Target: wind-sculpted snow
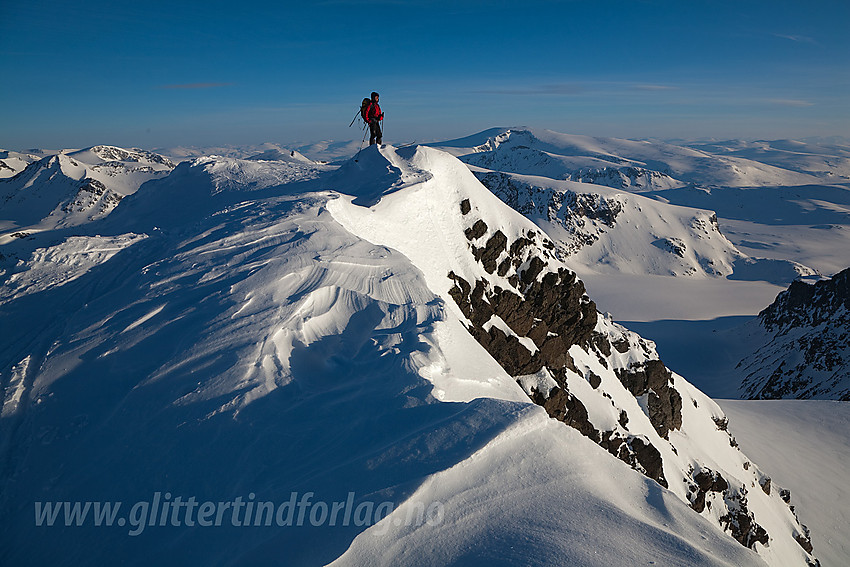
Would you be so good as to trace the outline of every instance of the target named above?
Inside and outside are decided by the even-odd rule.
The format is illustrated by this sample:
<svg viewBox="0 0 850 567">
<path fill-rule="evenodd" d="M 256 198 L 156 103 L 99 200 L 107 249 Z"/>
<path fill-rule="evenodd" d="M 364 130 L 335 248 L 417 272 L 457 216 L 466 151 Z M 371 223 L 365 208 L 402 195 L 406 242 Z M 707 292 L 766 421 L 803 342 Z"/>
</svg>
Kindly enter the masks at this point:
<svg viewBox="0 0 850 567">
<path fill-rule="evenodd" d="M 58 244 L 44 248 L 35 249 L 28 260 L 8 269 L 0 270 L 3 285 L 0 289 L 0 305 L 16 298 L 64 285 L 82 276 L 94 267 L 103 263 L 122 250 L 138 242 L 147 236 L 128 233 L 112 237 L 90 236 L 73 236 Z"/>
<path fill-rule="evenodd" d="M 105 218 L 81 226 L 78 233 L 44 231 L 45 244 L 14 277 L 17 283 L 74 264 L 71 252 L 107 242 L 127 244 L 113 254 L 93 255 L 54 285 L 10 287 L 0 317 L 13 334 L 0 343 L 0 516 L 0 555 L 4 564 L 236 564 L 347 565 L 380 564 L 433 565 L 578 563 L 592 565 L 664 563 L 674 565 L 806 565 L 804 529 L 777 493 L 763 490 L 767 477 L 735 448 L 719 407 L 659 361 L 653 345 L 598 314 L 578 278 L 556 258 L 554 243 L 533 224 L 492 195 L 459 160 L 431 148 L 371 147 L 335 171 L 316 165 L 210 157 L 179 165 L 168 177 L 145 184 Z M 316 522 L 310 510 L 298 525 L 244 525 L 229 513 L 219 527 L 154 519 L 133 536 L 130 524 L 34 526 L 35 502 L 150 501 L 154 493 L 203 501 L 287 502 L 293 493 L 321 502 L 383 507 L 387 517 L 342 523 Z M 426 507 L 440 512 L 426 522 L 405 521 Z"/>
<path fill-rule="evenodd" d="M 154 528 L 136 539 L 124 527 L 57 527 L 47 535 L 32 523 L 34 501 L 117 500 L 129 505 L 161 491 L 212 501 L 257 494 L 259 499 L 283 503 L 294 490 L 327 501 L 344 501 L 350 491 L 362 502 L 404 502 L 427 475 L 453 466 L 500 434 L 531 407 L 513 383 L 456 321 L 446 320 L 441 302 L 424 286 L 421 275 L 401 254 L 354 237 L 334 222 L 323 206 L 329 194 L 313 196 L 265 197 L 225 208 L 173 231 L 159 231 L 70 282 L 14 299 L 4 307 L 4 328 L 16 328 L 16 340 L 3 342 L 2 505 L 4 518 L 16 518 L 3 533 L 3 557 L 11 563 L 56 564 L 120 561 L 133 564 L 214 562 L 223 557 L 242 565 L 288 558 L 290 564 L 322 565 L 336 558 L 366 525 L 280 527 Z M 468 403 L 440 403 L 431 395 L 433 384 L 421 375 L 431 375 L 444 386 L 461 381 Z M 51 546 L 30 545 L 47 536 Z"/>
</svg>

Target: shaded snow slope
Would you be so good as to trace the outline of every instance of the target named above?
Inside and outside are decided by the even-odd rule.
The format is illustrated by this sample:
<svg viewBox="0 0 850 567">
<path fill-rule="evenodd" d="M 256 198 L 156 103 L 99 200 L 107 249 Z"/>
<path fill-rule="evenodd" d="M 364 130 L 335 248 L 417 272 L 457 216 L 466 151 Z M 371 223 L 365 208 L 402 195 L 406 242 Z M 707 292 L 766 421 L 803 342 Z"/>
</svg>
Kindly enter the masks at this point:
<svg viewBox="0 0 850 567">
<path fill-rule="evenodd" d="M 330 565 L 418 566 L 607 565 L 631 565 L 652 564 L 676 566 L 741 564 L 758 564 L 758 559 L 732 552 L 718 540 L 719 534 L 705 523 L 695 522 L 676 498 L 653 482 L 635 475 L 625 475 L 617 462 L 600 453 L 589 440 L 536 412 L 457 465 L 432 477 L 419 488 L 412 500 L 438 500 L 460 513 L 452 521 L 415 530 L 394 523 L 408 513 L 408 504 L 386 519 L 388 526 L 377 526 L 360 534 L 344 555 Z M 626 550 L 619 543 L 631 542 Z M 548 457 L 541 463 L 540 454 Z"/>
<path fill-rule="evenodd" d="M 850 564 L 850 494 L 846 486 L 846 474 L 850 467 L 850 404 L 842 402 L 790 400 L 752 401 L 720 400 L 720 404 L 730 419 L 730 427 L 744 451 L 762 465 L 773 472 L 777 490 L 789 489 L 794 502 L 798 503 L 798 513 L 803 521 L 811 527 L 813 544 L 823 567 L 840 567 Z"/>
<path fill-rule="evenodd" d="M 340 555 L 363 525 L 192 529 L 152 528 L 140 537 L 128 537 L 128 527 L 34 528 L 32 521 L 34 500 L 121 500 L 128 506 L 159 491 L 217 501 L 256 494 L 259 500 L 284 503 L 295 490 L 328 501 L 344 501 L 350 491 L 361 501 L 398 503 L 408 498 L 425 476 L 451 466 L 485 444 L 534 406 L 456 321 L 444 317 L 442 305 L 402 255 L 352 236 L 332 220 L 323 205 L 328 194 L 225 201 L 216 213 L 152 235 L 63 286 L 16 298 L 4 307 L 4 328 L 16 328 L 16 340 L 3 343 L 2 503 L 4 518 L 16 518 L 2 534 L 4 563 L 69 564 L 109 562 L 179 564 L 226 560 L 243 565 L 286 558 L 288 564 L 321 565 Z M 470 402 L 438 403 L 430 393 L 433 387 L 418 370 L 442 367 L 446 385 L 462 377 Z M 32 543 L 47 536 L 52 545 L 33 548 Z M 205 179 L 203 168 L 195 168 L 197 186 Z"/>
<path fill-rule="evenodd" d="M 166 177 L 145 184 L 104 219 L 42 235 L 59 240 L 33 253 L 3 285 L 2 328 L 15 330 L 0 343 L 0 514 L 8 520 L 0 535 L 0 559 L 4 564 L 197 563 L 323 565 L 375 562 L 377 555 L 408 564 L 513 564 L 550 565 L 561 554 L 587 565 L 610 565 L 613 561 L 691 565 L 806 565 L 805 530 L 777 494 L 762 489 L 766 475 L 734 447 L 718 406 L 658 361 L 653 345 L 598 314 L 579 280 L 554 257 L 552 240 L 484 188 L 460 161 L 430 148 L 371 148 L 335 171 L 292 163 L 209 157 L 182 164 Z M 132 537 L 129 525 L 33 526 L 35 501 L 121 501 L 126 509 L 158 493 L 168 500 L 287 502 L 294 492 L 322 502 L 387 503 L 397 511 L 383 522 L 335 524 L 306 521 L 300 527 L 242 526 L 228 514 L 222 527 L 174 526 L 168 518 Z M 441 505 L 440 522 L 399 522 L 411 508 Z M 483 339 L 485 334 L 512 349 L 501 354 Z M 463 294 L 463 282 L 475 282 L 480 292 Z M 513 293 L 526 296 L 510 317 Z"/>
</svg>

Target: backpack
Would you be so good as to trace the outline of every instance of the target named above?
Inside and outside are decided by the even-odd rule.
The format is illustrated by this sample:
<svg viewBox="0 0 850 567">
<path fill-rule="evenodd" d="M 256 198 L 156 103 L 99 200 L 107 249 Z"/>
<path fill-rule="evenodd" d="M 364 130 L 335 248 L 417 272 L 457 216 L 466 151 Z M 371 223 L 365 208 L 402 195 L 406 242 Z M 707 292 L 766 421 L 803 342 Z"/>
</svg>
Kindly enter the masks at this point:
<svg viewBox="0 0 850 567">
<path fill-rule="evenodd" d="M 368 119 L 367 115 L 369 107 L 371 104 L 371 98 L 364 98 L 361 104 L 360 115 L 364 122 L 368 123 Z"/>
</svg>

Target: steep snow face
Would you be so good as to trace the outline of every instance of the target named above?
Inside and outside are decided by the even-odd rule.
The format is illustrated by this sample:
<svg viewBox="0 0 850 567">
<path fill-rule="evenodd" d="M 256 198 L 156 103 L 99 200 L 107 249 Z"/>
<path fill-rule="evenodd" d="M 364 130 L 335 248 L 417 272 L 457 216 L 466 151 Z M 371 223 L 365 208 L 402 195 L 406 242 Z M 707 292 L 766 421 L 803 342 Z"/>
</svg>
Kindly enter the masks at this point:
<svg viewBox="0 0 850 567">
<path fill-rule="evenodd" d="M 753 352 L 742 359 L 736 367 L 736 373 L 740 376 L 742 397 L 753 399 L 797 398 L 802 399 L 833 399 L 850 401 L 850 267 L 828 279 L 810 283 L 795 281 L 788 290 L 779 294 L 774 302 L 759 314 L 759 324 L 746 327 L 750 332 L 749 342 L 754 345 Z"/>
<path fill-rule="evenodd" d="M 806 531 L 777 493 L 770 494 L 768 477 L 742 455 L 726 430 L 726 420 L 717 405 L 661 363 L 652 344 L 598 314 L 579 280 L 555 257 L 553 242 L 530 221 L 504 205 L 482 187 L 468 170 L 444 153 L 426 148 L 370 150 L 344 174 L 350 185 L 336 189 L 350 194 L 328 204 L 329 210 L 347 229 L 367 240 L 399 250 L 422 270 L 428 286 L 453 308 L 475 338 L 550 416 L 568 425 L 671 492 L 743 544 L 756 550 L 771 564 L 805 564 L 813 560 L 804 548 L 809 545 Z"/>
<path fill-rule="evenodd" d="M 788 170 L 739 157 L 714 155 L 697 149 L 662 143 L 561 134 L 547 130 L 515 128 L 489 130 L 468 138 L 433 144 L 438 147 L 445 147 L 470 164 L 507 172 L 552 177 L 558 179 L 589 181 L 622 189 L 647 190 L 672 188 L 687 184 L 738 187 L 761 185 L 795 185 L 818 182 L 818 178 L 808 174 Z"/>
<path fill-rule="evenodd" d="M 141 150 L 127 150 L 110 146 L 96 146 L 89 149 L 49 156 L 31 164 L 15 176 L 0 182 L 0 230 L 16 228 L 18 232 L 35 232 L 56 228 L 76 226 L 107 216 L 124 197 L 133 193 L 146 181 L 166 176 L 175 165 L 162 156 Z"/>
</svg>

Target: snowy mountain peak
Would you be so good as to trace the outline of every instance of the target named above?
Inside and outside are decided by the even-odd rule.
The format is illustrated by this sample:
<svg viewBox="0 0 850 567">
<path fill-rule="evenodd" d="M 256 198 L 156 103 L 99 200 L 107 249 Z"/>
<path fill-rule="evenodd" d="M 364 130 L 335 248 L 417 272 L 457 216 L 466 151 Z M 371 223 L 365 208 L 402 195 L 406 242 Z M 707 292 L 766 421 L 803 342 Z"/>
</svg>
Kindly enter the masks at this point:
<svg viewBox="0 0 850 567">
<path fill-rule="evenodd" d="M 245 159 L 252 160 L 280 161 L 311 164 L 317 163 L 295 150 L 288 150 L 279 146 L 275 146 L 260 153 L 251 156 Z"/>
<path fill-rule="evenodd" d="M 169 159 L 161 155 L 148 151 L 136 148 L 128 150 L 113 146 L 98 145 L 82 150 L 71 152 L 65 154 L 91 165 L 99 165 L 98 161 L 114 164 L 116 162 L 123 162 L 125 166 L 132 164 L 146 165 L 153 168 L 159 166 L 170 169 L 175 167 L 174 163 Z"/>
</svg>

